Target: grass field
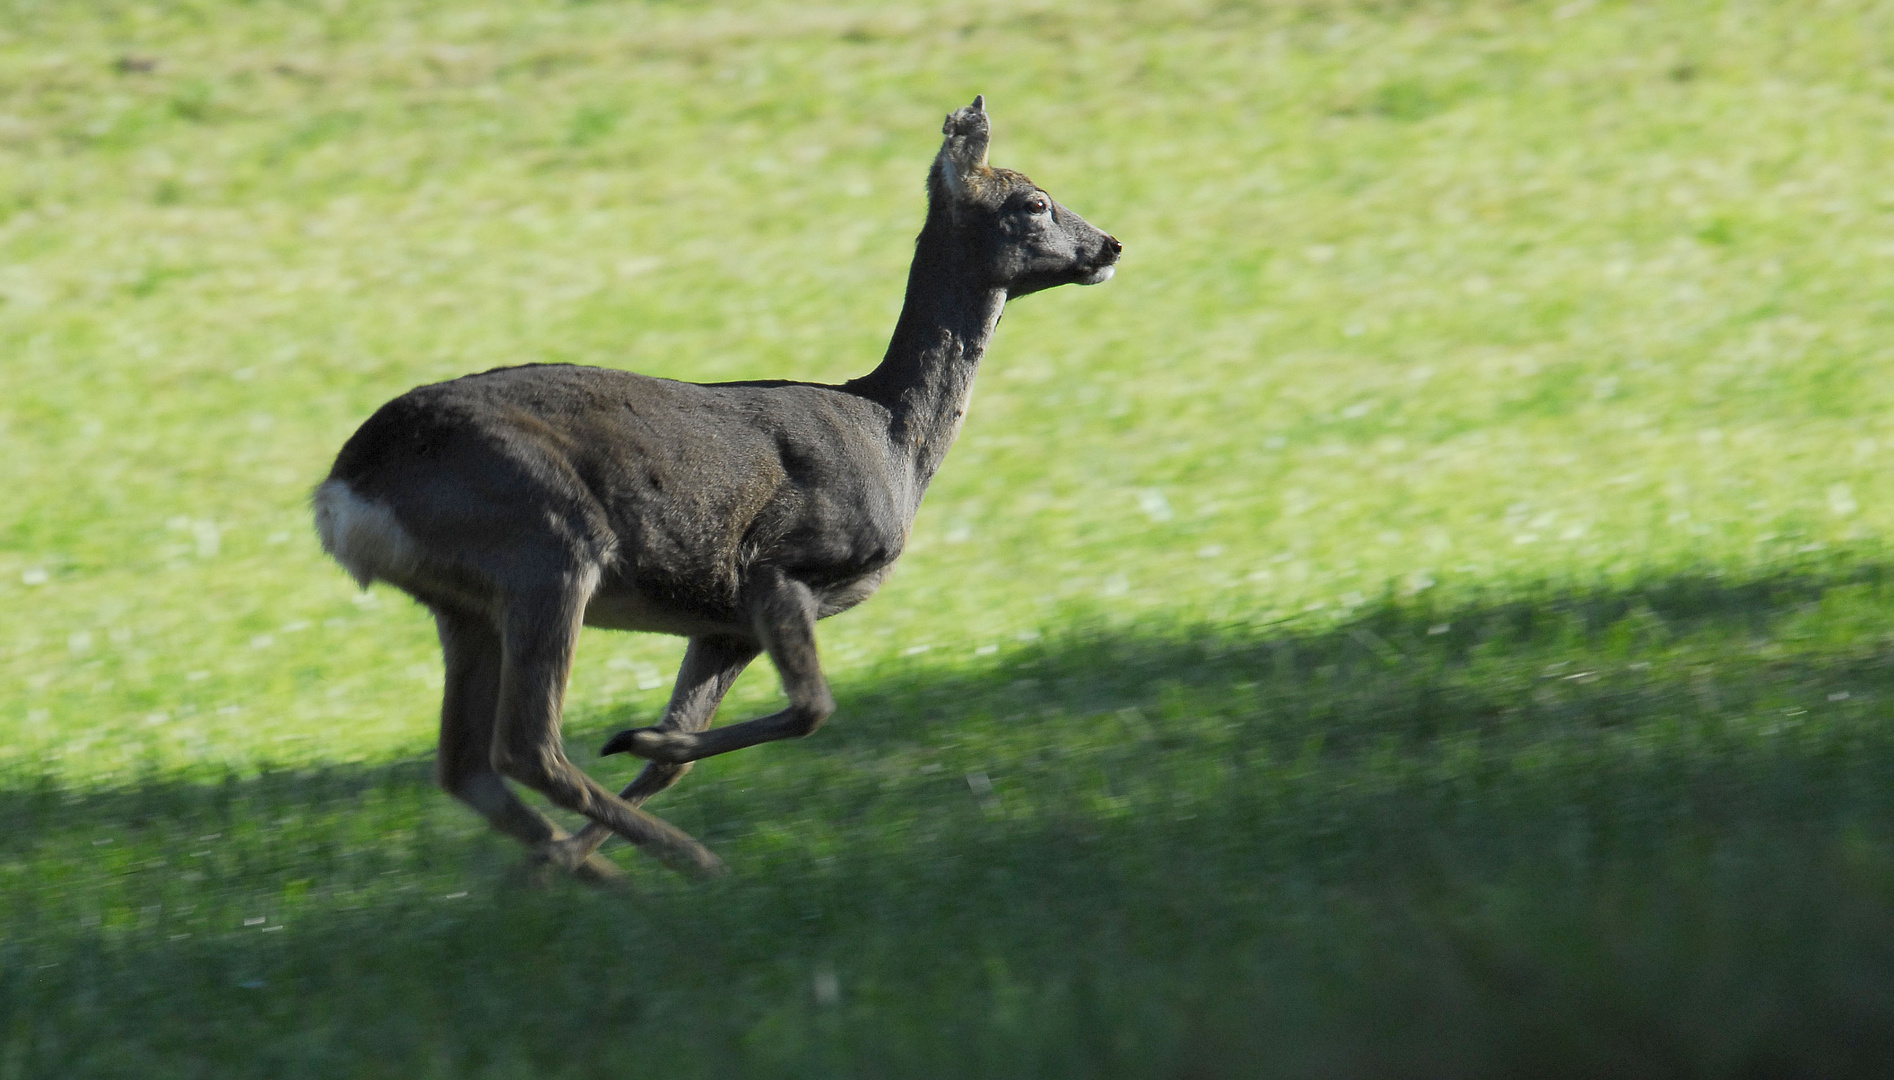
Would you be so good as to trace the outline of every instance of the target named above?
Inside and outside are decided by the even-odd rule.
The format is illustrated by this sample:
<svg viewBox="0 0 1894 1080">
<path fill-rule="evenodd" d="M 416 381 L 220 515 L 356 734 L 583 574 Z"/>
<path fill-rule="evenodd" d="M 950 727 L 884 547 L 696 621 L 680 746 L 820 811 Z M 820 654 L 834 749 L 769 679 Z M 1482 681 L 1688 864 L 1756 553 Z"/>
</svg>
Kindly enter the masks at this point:
<svg viewBox="0 0 1894 1080">
<path fill-rule="evenodd" d="M 925 3 L 921 4 L 0 0 L 0 1077 L 1743 1077 L 1883 1075 L 1894 1049 L 1894 476 L 1894 5 L 1871 3 Z M 652 808 L 712 844 L 735 874 L 693 886 L 620 846 L 629 892 L 530 883 L 519 854 L 428 780 L 440 661 L 426 614 L 386 589 L 363 595 L 317 550 L 304 501 L 344 438 L 380 402 L 418 383 L 519 361 L 576 361 L 689 379 L 850 377 L 873 366 L 892 326 L 941 114 L 985 92 L 998 163 L 1022 169 L 1128 246 L 1117 280 L 1015 304 L 894 582 L 821 633 L 840 712 L 815 738 L 711 760 Z M 681 642 L 587 631 L 566 712 L 572 754 L 610 784 L 635 766 L 592 750 L 662 708 Z M 723 708 L 725 720 L 773 707 L 774 672 L 758 664 Z"/>
</svg>

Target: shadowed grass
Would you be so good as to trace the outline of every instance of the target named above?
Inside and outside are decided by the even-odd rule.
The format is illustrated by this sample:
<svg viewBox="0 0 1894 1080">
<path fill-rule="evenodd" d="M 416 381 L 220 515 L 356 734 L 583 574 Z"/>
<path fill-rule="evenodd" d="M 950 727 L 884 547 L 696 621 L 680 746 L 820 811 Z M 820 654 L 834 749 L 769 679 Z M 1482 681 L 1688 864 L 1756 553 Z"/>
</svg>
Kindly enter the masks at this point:
<svg viewBox="0 0 1894 1080">
<path fill-rule="evenodd" d="M 1078 629 L 1006 661 L 959 671 L 901 670 L 840 690 L 842 712 L 817 738 L 705 763 L 665 801 L 665 815 L 708 838 L 738 870 L 729 881 L 689 887 L 634 856 L 632 895 L 526 890 L 513 849 L 433 791 L 425 763 L 290 770 L 92 791 L 17 782 L 0 793 L 7 867 L 32 868 L 35 889 L 7 889 L 6 1009 L 23 1023 L 11 1051 L 30 1074 L 106 1075 L 136 1063 L 270 1075 L 584 1075 L 637 1058 L 685 1075 L 1241 1075 L 1248 1066 L 1308 1075 L 1599 1075 L 1868 1074 L 1894 1042 L 1894 940 L 1884 916 L 1894 898 L 1894 734 L 1876 720 L 1894 671 L 1867 645 L 1794 647 L 1812 608 L 1847 609 L 1888 629 L 1885 571 L 1860 565 L 1733 580 L 1692 575 L 1616 590 L 1553 591 L 1446 610 L 1394 600 L 1335 628 Z M 621 718 L 579 718 L 575 742 L 596 741 Z M 67 1035 L 107 1021 L 125 1033 L 103 1044 Z M 1780 655 L 1740 655 L 1756 641 L 1777 643 Z"/>
</svg>

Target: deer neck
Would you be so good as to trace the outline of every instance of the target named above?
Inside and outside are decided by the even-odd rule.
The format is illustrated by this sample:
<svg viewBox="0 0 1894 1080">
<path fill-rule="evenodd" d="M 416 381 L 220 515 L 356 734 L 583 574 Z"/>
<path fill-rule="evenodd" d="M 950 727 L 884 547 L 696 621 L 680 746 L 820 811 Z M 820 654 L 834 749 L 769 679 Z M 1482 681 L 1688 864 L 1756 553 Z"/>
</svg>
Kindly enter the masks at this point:
<svg viewBox="0 0 1894 1080">
<path fill-rule="evenodd" d="M 874 371 L 850 384 L 851 388 L 889 408 L 891 434 L 898 453 L 908 457 L 918 492 L 925 489 L 961 428 L 977 370 L 1001 314 L 1006 294 L 966 268 L 971 261 L 948 244 L 936 241 L 933 221 L 920 237 L 908 284 L 904 306 L 883 361 Z"/>
</svg>

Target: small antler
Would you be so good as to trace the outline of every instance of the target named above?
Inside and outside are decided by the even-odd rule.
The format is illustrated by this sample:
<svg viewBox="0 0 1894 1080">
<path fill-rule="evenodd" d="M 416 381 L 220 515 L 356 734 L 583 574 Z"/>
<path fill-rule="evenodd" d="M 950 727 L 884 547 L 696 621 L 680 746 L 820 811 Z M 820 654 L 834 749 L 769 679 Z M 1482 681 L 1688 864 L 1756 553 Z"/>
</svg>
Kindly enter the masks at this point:
<svg viewBox="0 0 1894 1080">
<path fill-rule="evenodd" d="M 975 178 L 988 170 L 987 160 L 990 137 L 990 123 L 985 108 L 983 95 L 978 95 L 970 105 L 947 115 L 942 128 L 945 139 L 937 161 L 937 171 L 948 194 L 958 198 Z"/>
</svg>

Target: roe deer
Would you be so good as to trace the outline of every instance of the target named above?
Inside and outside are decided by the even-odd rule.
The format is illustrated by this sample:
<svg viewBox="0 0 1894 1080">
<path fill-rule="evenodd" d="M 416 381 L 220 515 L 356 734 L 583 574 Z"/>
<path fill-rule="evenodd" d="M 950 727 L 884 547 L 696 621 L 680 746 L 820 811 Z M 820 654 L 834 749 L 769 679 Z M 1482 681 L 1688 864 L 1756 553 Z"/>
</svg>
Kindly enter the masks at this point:
<svg viewBox="0 0 1894 1080">
<path fill-rule="evenodd" d="M 903 549 L 924 491 L 960 428 L 975 372 L 1008 299 L 1066 283 L 1097 284 L 1111 277 L 1122 245 L 1059 204 L 1023 174 L 988 166 L 989 122 L 982 97 L 946 117 L 943 144 L 928 175 L 928 211 L 908 280 L 905 303 L 883 361 L 868 375 L 839 386 L 773 380 L 699 385 L 580 365 L 506 367 L 412 390 L 381 407 L 346 443 L 312 500 L 322 545 L 365 587 L 377 578 L 405 591 L 433 611 L 444 653 L 445 674 L 437 780 L 548 863 L 596 879 L 618 873 L 595 849 L 614 832 L 684 870 L 715 874 L 722 863 L 693 838 L 637 808 L 704 757 L 814 731 L 835 707 L 816 655 L 815 621 L 857 605 L 876 590 Z M 559 738 L 563 697 L 581 625 L 685 635 L 689 641 L 674 690 L 659 724 L 620 732 L 602 750 L 650 759 L 633 783 L 616 796 L 568 761 Z M 709 730 L 713 712 L 740 672 L 763 651 L 778 669 L 789 707 L 766 717 Z M 591 822 L 570 836 L 518 799 L 502 778 L 517 780 Z"/>
</svg>

